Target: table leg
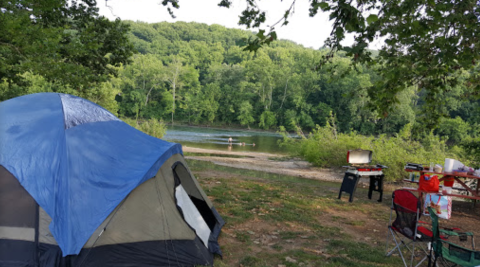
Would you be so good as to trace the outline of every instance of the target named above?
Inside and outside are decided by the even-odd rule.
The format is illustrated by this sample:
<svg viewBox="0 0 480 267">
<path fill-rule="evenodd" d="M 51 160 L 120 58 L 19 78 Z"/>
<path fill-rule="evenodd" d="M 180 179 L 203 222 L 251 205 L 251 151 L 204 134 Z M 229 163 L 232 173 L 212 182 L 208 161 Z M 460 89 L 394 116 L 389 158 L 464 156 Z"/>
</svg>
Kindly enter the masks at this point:
<svg viewBox="0 0 480 267">
<path fill-rule="evenodd" d="M 477 178 L 476 183 L 476 196 L 478 196 L 479 190 L 479 181 Z M 475 207 L 478 200 L 476 199 L 475 198 L 474 205 Z"/>
<path fill-rule="evenodd" d="M 478 197 L 478 189 L 477 187 L 477 192 L 475 192 L 470 188 L 462 181 L 459 178 L 455 177 L 454 179 L 460 184 L 468 191 L 473 195 L 473 196 Z"/>
</svg>

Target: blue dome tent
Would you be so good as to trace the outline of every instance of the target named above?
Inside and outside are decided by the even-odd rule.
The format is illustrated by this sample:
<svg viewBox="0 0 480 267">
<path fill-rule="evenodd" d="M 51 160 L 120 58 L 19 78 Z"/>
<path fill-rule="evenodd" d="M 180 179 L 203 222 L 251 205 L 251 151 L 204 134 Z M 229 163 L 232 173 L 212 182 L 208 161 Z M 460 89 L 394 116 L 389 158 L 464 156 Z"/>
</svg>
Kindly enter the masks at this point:
<svg viewBox="0 0 480 267">
<path fill-rule="evenodd" d="M 189 170 L 183 158 L 181 145 L 164 141 L 145 134 L 128 125 L 103 108 L 87 100 L 70 95 L 54 93 L 41 93 L 14 98 L 0 103 L 0 266 L 158 266 L 178 266 L 213 265 L 213 254 L 221 254 L 217 240 L 224 222 Z"/>
</svg>

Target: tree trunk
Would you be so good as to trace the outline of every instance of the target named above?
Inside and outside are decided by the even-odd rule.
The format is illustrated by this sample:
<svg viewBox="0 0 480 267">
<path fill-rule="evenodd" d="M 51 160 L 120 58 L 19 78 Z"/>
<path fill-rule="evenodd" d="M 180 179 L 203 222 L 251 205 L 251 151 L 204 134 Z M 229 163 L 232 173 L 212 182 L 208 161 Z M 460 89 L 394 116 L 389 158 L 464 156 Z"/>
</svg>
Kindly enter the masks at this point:
<svg viewBox="0 0 480 267">
<path fill-rule="evenodd" d="M 279 109 L 282 109 L 286 96 L 286 93 L 288 85 L 289 77 L 286 82 L 286 85 L 284 91 L 284 95 L 282 100 L 281 105 Z"/>
<path fill-rule="evenodd" d="M 175 81 L 172 86 L 173 88 L 173 98 L 172 113 L 172 127 L 174 123 L 174 119 L 175 105 L 175 96 L 176 86 Z"/>
<path fill-rule="evenodd" d="M 270 90 L 269 94 L 268 98 L 269 96 L 268 103 L 268 110 L 269 110 L 272 104 L 273 92 L 273 88 L 270 84 Z"/>
<path fill-rule="evenodd" d="M 172 89 L 172 126 L 174 123 L 175 101 L 176 95 L 176 87 L 178 83 L 178 80 L 180 72 L 180 68 L 182 63 L 176 59 L 174 59 L 174 60 L 170 66 L 171 70 L 171 77 L 167 76 L 166 75 L 165 80 L 171 85 Z"/>
<path fill-rule="evenodd" d="M 149 90 L 147 94 L 146 99 L 144 106 L 146 107 L 148 102 L 149 96 L 154 87 L 158 85 L 159 84 L 156 84 L 152 86 Z"/>
</svg>

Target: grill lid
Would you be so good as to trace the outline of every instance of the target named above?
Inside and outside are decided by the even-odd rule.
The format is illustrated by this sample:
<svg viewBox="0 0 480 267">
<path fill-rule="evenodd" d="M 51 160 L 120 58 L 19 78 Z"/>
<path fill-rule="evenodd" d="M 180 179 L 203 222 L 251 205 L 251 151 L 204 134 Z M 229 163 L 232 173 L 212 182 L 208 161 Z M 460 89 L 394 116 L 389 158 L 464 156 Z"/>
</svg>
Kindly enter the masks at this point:
<svg viewBox="0 0 480 267">
<path fill-rule="evenodd" d="M 372 158 L 372 151 L 368 150 L 363 150 L 359 149 L 357 150 L 349 150 L 347 154 L 347 162 L 351 164 L 367 164 L 371 162 Z"/>
</svg>

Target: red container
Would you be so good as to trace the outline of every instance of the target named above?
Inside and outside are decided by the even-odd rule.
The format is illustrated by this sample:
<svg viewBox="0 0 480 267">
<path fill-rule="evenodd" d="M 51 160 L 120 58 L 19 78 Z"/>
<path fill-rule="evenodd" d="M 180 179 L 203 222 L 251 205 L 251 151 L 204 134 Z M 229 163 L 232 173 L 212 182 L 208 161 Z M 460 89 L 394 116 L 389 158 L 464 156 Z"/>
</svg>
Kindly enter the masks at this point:
<svg viewBox="0 0 480 267">
<path fill-rule="evenodd" d="M 449 187 L 453 187 L 455 181 L 453 177 L 451 178 L 445 178 L 443 181 L 444 186 Z"/>
<path fill-rule="evenodd" d="M 439 183 L 438 176 L 436 175 L 422 175 L 420 176 L 419 185 L 419 190 L 431 192 L 438 192 L 439 190 Z"/>
</svg>

